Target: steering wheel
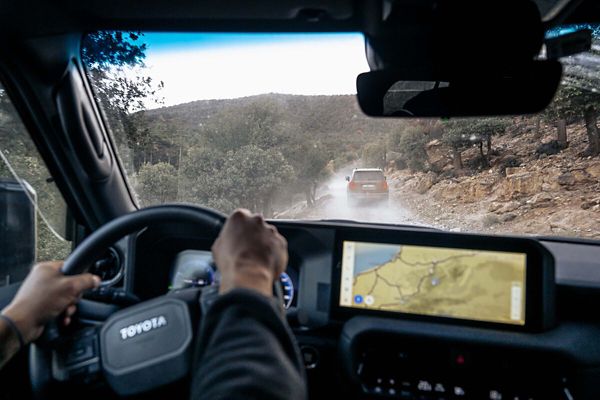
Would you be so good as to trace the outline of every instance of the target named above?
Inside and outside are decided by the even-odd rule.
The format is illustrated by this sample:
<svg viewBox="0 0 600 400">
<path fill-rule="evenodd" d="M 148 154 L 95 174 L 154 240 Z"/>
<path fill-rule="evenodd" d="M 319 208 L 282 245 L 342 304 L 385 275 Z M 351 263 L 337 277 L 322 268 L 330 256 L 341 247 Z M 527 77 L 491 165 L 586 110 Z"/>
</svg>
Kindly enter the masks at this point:
<svg viewBox="0 0 600 400">
<path fill-rule="evenodd" d="M 114 312 L 100 325 L 86 328 L 69 335 L 62 334 L 53 323 L 46 328 L 46 337 L 51 336 L 52 345 L 33 344 L 30 353 L 30 374 L 34 393 L 43 393 L 55 382 L 88 382 L 102 373 L 111 388 L 120 396 L 127 396 L 145 392 L 181 379 L 188 374 L 192 359 L 193 336 L 199 322 L 199 304 L 200 290 L 188 289 L 178 293 L 161 296 Z M 163 205 L 143 209 L 119 217 L 102 226 L 83 241 L 65 261 L 61 271 L 66 275 L 80 274 L 87 271 L 90 265 L 100 257 L 107 248 L 123 237 L 153 225 L 167 223 L 183 223 L 196 225 L 199 231 L 217 236 L 225 220 L 225 216 L 215 211 L 192 205 Z M 79 312 L 81 319 L 86 317 L 81 306 Z M 104 304 L 95 303 L 99 307 L 111 307 Z"/>
</svg>

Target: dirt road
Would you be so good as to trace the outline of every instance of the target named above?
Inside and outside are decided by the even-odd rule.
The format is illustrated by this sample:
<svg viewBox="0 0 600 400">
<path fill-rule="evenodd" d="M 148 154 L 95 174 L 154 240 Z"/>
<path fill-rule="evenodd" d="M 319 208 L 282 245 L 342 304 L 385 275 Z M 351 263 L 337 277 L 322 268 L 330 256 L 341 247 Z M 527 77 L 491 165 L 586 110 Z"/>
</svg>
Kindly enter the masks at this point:
<svg viewBox="0 0 600 400">
<path fill-rule="evenodd" d="M 317 201 L 314 207 L 310 208 L 306 207 L 305 203 L 297 206 L 278 216 L 278 218 L 311 219 L 317 220 L 324 219 L 337 219 L 396 224 L 428 225 L 419 221 L 414 214 L 401 205 L 401 200 L 392 191 L 391 194 L 389 204 L 370 204 L 366 203 L 359 206 L 350 207 L 347 203 L 346 192 L 347 183 L 344 178 L 351 173 L 351 169 L 347 171 L 341 171 L 332 176 L 330 179 L 318 188 L 316 197 Z"/>
</svg>

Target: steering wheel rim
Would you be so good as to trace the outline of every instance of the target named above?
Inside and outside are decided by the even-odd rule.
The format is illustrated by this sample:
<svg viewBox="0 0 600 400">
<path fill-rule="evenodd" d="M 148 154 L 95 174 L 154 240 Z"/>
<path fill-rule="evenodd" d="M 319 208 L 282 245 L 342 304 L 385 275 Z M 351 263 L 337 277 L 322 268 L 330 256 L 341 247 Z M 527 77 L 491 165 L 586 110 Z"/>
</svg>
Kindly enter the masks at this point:
<svg viewBox="0 0 600 400">
<path fill-rule="evenodd" d="M 223 214 L 213 210 L 198 206 L 183 204 L 169 204 L 145 208 L 119 217 L 103 225 L 84 240 L 66 259 L 60 271 L 65 275 L 74 275 L 86 272 L 91 264 L 110 246 L 123 237 L 136 232 L 153 224 L 168 223 L 196 223 L 210 229 L 211 233 L 218 234 L 226 218 Z"/>
<path fill-rule="evenodd" d="M 170 204 L 151 207 L 129 213 L 112 220 L 95 231 L 82 242 L 65 261 L 61 270 L 66 275 L 73 275 L 86 272 L 94 261 L 101 256 L 106 249 L 125 236 L 139 231 L 147 227 L 164 223 L 191 223 L 202 227 L 204 232 L 217 236 L 226 220 L 226 216 L 216 211 L 198 206 L 183 204 Z M 30 377 L 35 398 L 44 397 L 53 379 L 53 372 L 56 366 L 49 365 L 51 359 L 61 359 L 61 353 L 50 357 L 51 352 L 61 351 L 51 344 L 53 336 L 58 339 L 61 335 L 56 321 L 46 327 L 44 334 L 50 333 L 39 345 L 34 343 L 30 353 Z M 136 315 L 136 310 L 141 310 L 150 307 L 151 311 L 163 307 L 166 314 L 172 311 L 178 314 L 178 320 L 186 326 L 186 318 L 193 318 L 184 302 L 173 297 L 163 296 L 114 313 L 102 325 L 103 327 L 115 320 L 124 320 Z M 184 372 L 189 359 L 189 342 L 184 353 L 172 359 L 171 364 L 165 364 L 167 370 L 179 370 L 180 374 Z M 122 378 L 115 378 L 114 384 L 107 378 L 116 392 L 126 393 L 128 389 Z M 107 336 L 115 337 L 114 332 L 105 334 L 103 328 L 97 340 L 98 352 L 97 357 L 105 353 L 101 344 Z M 105 372 L 103 358 L 97 358 L 102 368 Z M 158 378 L 154 383 L 146 383 L 149 387 L 160 382 Z M 194 325 L 193 319 L 188 327 Z"/>
</svg>

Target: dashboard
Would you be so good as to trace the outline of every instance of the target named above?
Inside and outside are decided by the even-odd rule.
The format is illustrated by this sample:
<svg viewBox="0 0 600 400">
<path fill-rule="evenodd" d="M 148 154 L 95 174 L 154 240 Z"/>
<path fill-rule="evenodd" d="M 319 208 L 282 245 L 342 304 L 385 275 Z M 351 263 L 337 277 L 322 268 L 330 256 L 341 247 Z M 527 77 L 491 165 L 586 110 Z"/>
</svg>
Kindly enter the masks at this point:
<svg viewBox="0 0 600 400">
<path fill-rule="evenodd" d="M 600 249 L 598 244 L 540 239 L 446 233 L 427 228 L 369 225 L 346 222 L 307 222 L 270 220 L 287 240 L 290 256 L 286 275 L 280 278 L 285 297 L 288 319 L 298 341 L 307 370 L 311 398 L 373 399 L 377 398 L 426 399 L 547 399 L 598 398 L 600 389 L 595 383 L 600 376 L 600 318 L 584 310 L 595 300 L 600 300 L 600 276 L 596 259 Z M 143 301 L 187 286 L 218 282 L 209 250 L 215 238 L 195 231 L 193 227 L 165 225 L 146 229 L 127 238 L 120 246 L 125 268 L 121 285 Z"/>
</svg>

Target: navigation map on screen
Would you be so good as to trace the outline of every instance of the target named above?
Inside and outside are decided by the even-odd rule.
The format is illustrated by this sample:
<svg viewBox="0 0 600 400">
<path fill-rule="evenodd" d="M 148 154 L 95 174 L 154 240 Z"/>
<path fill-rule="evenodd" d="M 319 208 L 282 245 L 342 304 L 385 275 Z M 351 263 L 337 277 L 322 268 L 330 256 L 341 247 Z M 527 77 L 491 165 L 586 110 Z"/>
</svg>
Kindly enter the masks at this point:
<svg viewBox="0 0 600 400">
<path fill-rule="evenodd" d="M 344 241 L 343 245 L 340 293 L 340 306 L 357 308 L 484 321 L 520 325 L 525 325 L 525 294 L 526 254 L 518 253 L 451 248 Z"/>
</svg>

